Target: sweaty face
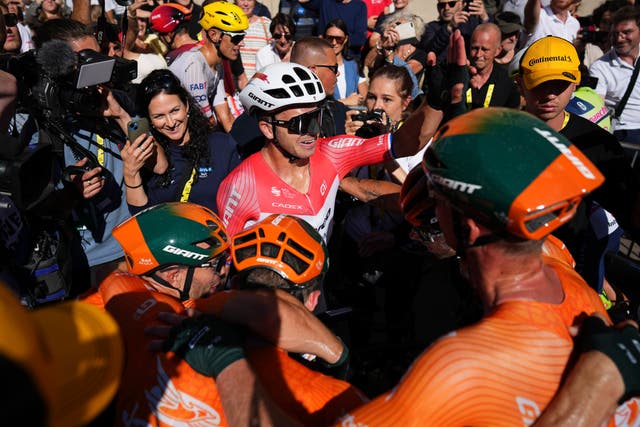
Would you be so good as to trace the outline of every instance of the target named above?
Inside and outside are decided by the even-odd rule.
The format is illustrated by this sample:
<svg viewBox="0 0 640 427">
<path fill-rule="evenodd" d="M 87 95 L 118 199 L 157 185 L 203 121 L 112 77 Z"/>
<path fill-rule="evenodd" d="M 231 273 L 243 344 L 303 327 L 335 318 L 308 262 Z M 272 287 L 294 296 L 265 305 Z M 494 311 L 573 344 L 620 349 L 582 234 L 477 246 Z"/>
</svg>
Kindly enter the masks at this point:
<svg viewBox="0 0 640 427">
<path fill-rule="evenodd" d="M 303 159 L 307 159 L 315 153 L 317 136 L 305 134 L 301 135 L 290 133 L 287 127 L 275 126 L 275 135 L 278 142 L 284 150 L 296 157 Z M 275 120 L 287 121 L 299 115 L 304 114 L 316 109 L 316 107 L 306 107 L 302 108 L 295 108 L 283 111 L 275 116 Z"/>
<path fill-rule="evenodd" d="M 222 277 L 212 267 L 197 267 L 195 269 L 189 294 L 191 299 L 196 299 L 205 297 L 212 294 L 224 283 Z"/>
<path fill-rule="evenodd" d="M 478 71 L 481 71 L 491 66 L 495 58 L 498 54 L 500 50 L 500 35 L 489 31 L 475 31 L 472 36 L 471 40 L 470 57 L 471 65 L 475 66 Z"/>
<path fill-rule="evenodd" d="M 384 110 L 389 118 L 394 121 L 398 121 L 402 119 L 402 114 L 407 107 L 410 101 L 410 97 L 402 97 L 399 93 L 399 87 L 400 83 L 398 81 L 389 79 L 385 77 L 377 77 L 371 81 L 365 102 L 369 111 L 376 109 L 380 109 Z"/>
<path fill-rule="evenodd" d="M 178 96 L 173 94 L 159 93 L 150 102 L 148 108 L 149 117 L 154 128 L 174 143 L 178 145 L 185 143 L 188 138 L 188 107 Z"/>
<path fill-rule="evenodd" d="M 337 27 L 331 27 L 325 31 L 324 38 L 332 44 L 333 51 L 336 56 L 340 55 L 345 44 L 347 39 L 345 33 Z"/>
<path fill-rule="evenodd" d="M 575 89 L 575 84 L 561 80 L 551 80 L 541 84 L 528 91 L 522 84 L 521 86 L 526 102 L 526 111 L 536 116 L 542 120 L 547 121 L 555 118 L 559 115 L 564 113 L 564 109 L 569 102 Z"/>
<path fill-rule="evenodd" d="M 637 48 L 640 41 L 640 29 L 634 20 L 628 20 L 616 24 L 612 33 L 613 39 L 613 44 L 616 52 L 620 55 L 629 55 Z"/>
</svg>

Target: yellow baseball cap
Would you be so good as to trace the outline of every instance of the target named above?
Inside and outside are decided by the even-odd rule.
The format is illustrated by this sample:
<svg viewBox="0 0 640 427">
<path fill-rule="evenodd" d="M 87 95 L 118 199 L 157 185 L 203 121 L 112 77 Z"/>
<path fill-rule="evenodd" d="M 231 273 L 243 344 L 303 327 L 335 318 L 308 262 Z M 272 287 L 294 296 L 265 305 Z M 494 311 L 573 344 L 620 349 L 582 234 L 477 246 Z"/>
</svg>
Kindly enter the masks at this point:
<svg viewBox="0 0 640 427">
<path fill-rule="evenodd" d="M 119 385 L 123 367 L 123 346 L 117 323 L 109 314 L 89 304 L 77 301 L 57 304 L 37 309 L 31 312 L 25 309 L 4 283 L 0 283 L 0 356 L 17 369 L 24 371 L 33 382 L 47 407 L 47 426 L 76 426 L 85 425 L 99 414 L 113 398 Z"/>
<path fill-rule="evenodd" d="M 530 90 L 547 81 L 552 80 L 563 80 L 578 84 L 581 78 L 581 74 L 579 70 L 580 60 L 574 46 L 568 40 L 553 36 L 548 36 L 535 41 L 524 53 L 520 61 L 519 71 L 525 87 Z"/>
</svg>

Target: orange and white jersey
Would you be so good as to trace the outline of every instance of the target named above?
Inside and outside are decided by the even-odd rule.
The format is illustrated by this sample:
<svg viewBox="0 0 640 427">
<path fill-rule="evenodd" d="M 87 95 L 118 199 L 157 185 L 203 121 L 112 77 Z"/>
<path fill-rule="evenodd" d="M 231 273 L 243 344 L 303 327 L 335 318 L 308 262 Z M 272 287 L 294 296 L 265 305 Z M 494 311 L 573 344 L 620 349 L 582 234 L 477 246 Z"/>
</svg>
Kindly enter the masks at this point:
<svg viewBox="0 0 640 427">
<path fill-rule="evenodd" d="M 571 268 L 575 268 L 576 263 L 572 255 L 566 246 L 561 240 L 556 237 L 552 235 L 548 235 L 545 240 L 542 249 L 543 254 L 552 258 L 556 258 L 557 260 L 562 261 L 568 264 Z"/>
<path fill-rule="evenodd" d="M 515 300 L 502 303 L 478 323 L 440 338 L 417 359 L 396 388 L 342 418 L 337 425 L 362 427 L 369 426 L 519 426 L 532 424 L 546 407 L 558 388 L 573 346 L 572 339 L 567 329 L 582 314 L 601 313 L 606 314 L 599 298 L 564 261 L 544 257 L 545 263 L 556 271 L 561 281 L 565 296 L 562 304 L 549 304 L 531 301 Z"/>
</svg>

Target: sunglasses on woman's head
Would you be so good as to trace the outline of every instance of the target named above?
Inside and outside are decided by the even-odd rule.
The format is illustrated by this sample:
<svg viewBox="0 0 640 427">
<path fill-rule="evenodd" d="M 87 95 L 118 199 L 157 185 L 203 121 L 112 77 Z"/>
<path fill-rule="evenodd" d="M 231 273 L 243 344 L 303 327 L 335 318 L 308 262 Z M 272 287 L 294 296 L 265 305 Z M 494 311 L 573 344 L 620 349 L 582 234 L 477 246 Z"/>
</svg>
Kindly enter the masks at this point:
<svg viewBox="0 0 640 427">
<path fill-rule="evenodd" d="M 337 36 L 325 35 L 324 38 L 331 43 L 332 43 L 334 40 L 336 44 L 343 44 L 345 40 L 345 37 L 341 36 Z"/>
<path fill-rule="evenodd" d="M 289 41 L 293 38 L 292 34 L 288 33 L 274 33 L 273 36 L 274 40 L 278 40 L 282 38 L 280 37 L 284 37 L 287 41 Z"/>
</svg>

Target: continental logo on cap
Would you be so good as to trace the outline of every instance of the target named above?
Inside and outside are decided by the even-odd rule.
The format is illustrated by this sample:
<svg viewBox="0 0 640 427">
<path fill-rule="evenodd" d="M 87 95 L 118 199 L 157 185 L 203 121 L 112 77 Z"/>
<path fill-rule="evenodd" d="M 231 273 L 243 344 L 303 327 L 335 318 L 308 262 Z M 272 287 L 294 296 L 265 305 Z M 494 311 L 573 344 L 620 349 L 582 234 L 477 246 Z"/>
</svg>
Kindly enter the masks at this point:
<svg viewBox="0 0 640 427">
<path fill-rule="evenodd" d="M 545 56 L 537 58 L 534 58 L 530 59 L 528 65 L 532 66 L 536 64 L 548 62 L 567 62 L 572 63 L 573 61 L 570 55 L 560 55 L 558 56 Z"/>
</svg>

